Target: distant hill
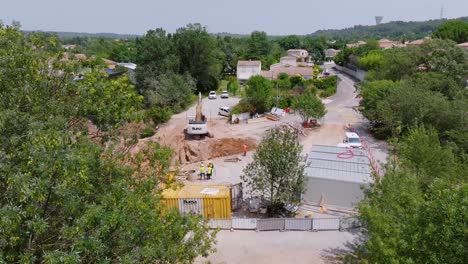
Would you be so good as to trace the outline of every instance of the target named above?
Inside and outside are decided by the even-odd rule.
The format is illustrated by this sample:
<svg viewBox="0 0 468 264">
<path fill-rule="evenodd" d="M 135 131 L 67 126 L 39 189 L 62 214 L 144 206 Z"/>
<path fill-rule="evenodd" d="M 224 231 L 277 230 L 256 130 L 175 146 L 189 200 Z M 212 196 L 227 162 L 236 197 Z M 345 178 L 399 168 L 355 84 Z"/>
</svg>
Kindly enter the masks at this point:
<svg viewBox="0 0 468 264">
<path fill-rule="evenodd" d="M 323 36 L 331 39 L 356 40 L 363 39 L 369 39 L 376 38 L 374 39 L 386 38 L 390 39 L 401 38 L 403 37 L 409 40 L 419 39 L 432 33 L 438 26 L 447 21 L 447 19 L 440 19 L 436 20 L 431 20 L 419 22 L 410 22 L 396 21 L 370 26 L 366 26 L 358 25 L 351 28 L 347 28 L 339 30 L 329 29 L 331 30 L 319 30 L 309 35 L 315 37 Z M 468 17 L 463 17 L 452 20 L 459 20 L 468 22 Z"/>
<path fill-rule="evenodd" d="M 140 37 L 141 35 L 132 34 L 128 34 L 106 33 L 96 33 L 74 32 L 64 32 L 56 31 L 58 32 L 52 31 L 22 31 L 26 34 L 41 32 L 42 32 L 46 34 L 51 34 L 56 35 L 60 38 L 62 39 L 80 37 L 99 37 L 115 39 L 126 39 Z"/>
</svg>

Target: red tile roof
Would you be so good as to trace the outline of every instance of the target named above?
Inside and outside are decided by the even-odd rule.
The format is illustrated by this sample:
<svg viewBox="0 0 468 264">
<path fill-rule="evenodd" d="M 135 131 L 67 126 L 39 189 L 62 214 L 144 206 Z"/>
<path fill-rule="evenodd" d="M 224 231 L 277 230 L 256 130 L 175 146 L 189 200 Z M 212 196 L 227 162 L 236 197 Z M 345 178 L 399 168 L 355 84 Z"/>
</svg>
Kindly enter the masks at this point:
<svg viewBox="0 0 468 264">
<path fill-rule="evenodd" d="M 261 61 L 253 60 L 255 61 L 248 60 L 250 61 L 238 61 L 237 66 L 261 66 Z"/>
</svg>

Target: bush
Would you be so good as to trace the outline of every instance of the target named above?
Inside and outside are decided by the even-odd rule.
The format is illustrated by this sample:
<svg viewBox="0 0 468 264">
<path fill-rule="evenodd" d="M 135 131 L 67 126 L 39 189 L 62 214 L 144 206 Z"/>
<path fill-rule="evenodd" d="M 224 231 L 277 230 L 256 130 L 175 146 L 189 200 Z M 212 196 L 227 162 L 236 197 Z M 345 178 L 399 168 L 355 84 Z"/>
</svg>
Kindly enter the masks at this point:
<svg viewBox="0 0 468 264">
<path fill-rule="evenodd" d="M 331 86 L 335 86 L 336 88 L 338 77 L 336 76 L 329 76 L 329 77 L 317 79 L 311 79 L 311 83 L 319 89 L 324 90 Z"/>
<path fill-rule="evenodd" d="M 230 77 L 229 79 L 229 83 L 227 84 L 227 88 L 228 92 L 232 93 L 233 96 L 237 96 L 236 95 L 238 91 L 240 86 L 236 78 L 234 77 Z"/>
<path fill-rule="evenodd" d="M 232 108 L 231 113 L 232 114 L 238 114 L 247 112 L 252 113 L 255 111 L 255 108 L 244 99 L 242 99 L 237 105 Z"/>
<path fill-rule="evenodd" d="M 170 118 L 172 114 L 172 112 L 170 108 L 166 107 L 162 108 L 163 107 L 156 107 L 158 106 L 151 108 L 146 111 L 146 116 L 145 121 L 147 122 L 151 120 L 155 125 L 156 125 L 167 122 Z"/>
<path fill-rule="evenodd" d="M 142 130 L 140 134 L 140 138 L 145 138 L 153 136 L 154 134 L 155 133 L 153 128 L 148 126 L 146 127 Z"/>
<path fill-rule="evenodd" d="M 304 84 L 304 80 L 302 76 L 298 75 L 294 76 L 293 75 L 290 79 L 291 87 L 299 86 L 303 86 Z"/>
<path fill-rule="evenodd" d="M 278 107 L 284 109 L 288 107 L 291 107 L 294 100 L 294 96 L 290 95 L 282 95 L 280 98 L 278 105 Z"/>
<path fill-rule="evenodd" d="M 324 90 L 321 91 L 320 96 L 324 98 L 327 97 L 331 96 L 335 94 L 337 89 L 336 86 L 330 86 L 328 87 Z"/>
</svg>

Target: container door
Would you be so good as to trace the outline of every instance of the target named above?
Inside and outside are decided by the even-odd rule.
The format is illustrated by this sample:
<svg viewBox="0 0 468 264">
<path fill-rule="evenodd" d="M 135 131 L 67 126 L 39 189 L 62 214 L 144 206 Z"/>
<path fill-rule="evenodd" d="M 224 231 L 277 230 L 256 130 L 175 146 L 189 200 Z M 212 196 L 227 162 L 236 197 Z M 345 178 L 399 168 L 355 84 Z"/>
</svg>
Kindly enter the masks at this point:
<svg viewBox="0 0 468 264">
<path fill-rule="evenodd" d="M 203 215 L 203 200 L 200 198 L 180 198 L 179 201 L 179 209 L 181 213 L 192 214 Z"/>
<path fill-rule="evenodd" d="M 231 185 L 231 204 L 232 210 L 235 210 L 241 208 L 243 200 L 242 183 L 237 183 L 239 184 Z"/>
</svg>

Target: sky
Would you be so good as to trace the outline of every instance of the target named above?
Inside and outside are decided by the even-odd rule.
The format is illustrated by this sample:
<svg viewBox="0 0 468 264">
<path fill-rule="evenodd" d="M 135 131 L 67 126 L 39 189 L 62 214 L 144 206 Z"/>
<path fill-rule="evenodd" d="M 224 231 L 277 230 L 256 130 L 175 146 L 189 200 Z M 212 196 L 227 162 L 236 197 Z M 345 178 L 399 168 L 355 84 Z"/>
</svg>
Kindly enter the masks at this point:
<svg viewBox="0 0 468 264">
<path fill-rule="evenodd" d="M 444 9 L 444 18 L 455 18 L 468 15 L 468 0 L 289 0 L 283 1 L 269 0 L 98 0 L 0 0 L 0 20 L 7 24 L 14 20 L 19 21 L 24 30 L 60 31 L 99 33 L 103 32 L 110 33 L 143 34 L 148 30 L 161 27 L 170 33 L 189 23 L 200 23 L 206 26 L 211 33 L 227 32 L 232 33 L 249 33 L 255 30 L 265 31 L 270 35 L 308 34 L 320 29 L 339 29 L 359 25 L 375 25 L 375 16 L 379 15 L 384 17 L 383 22 L 399 20 L 406 21 L 420 21 L 439 18 L 442 5 Z"/>
</svg>

